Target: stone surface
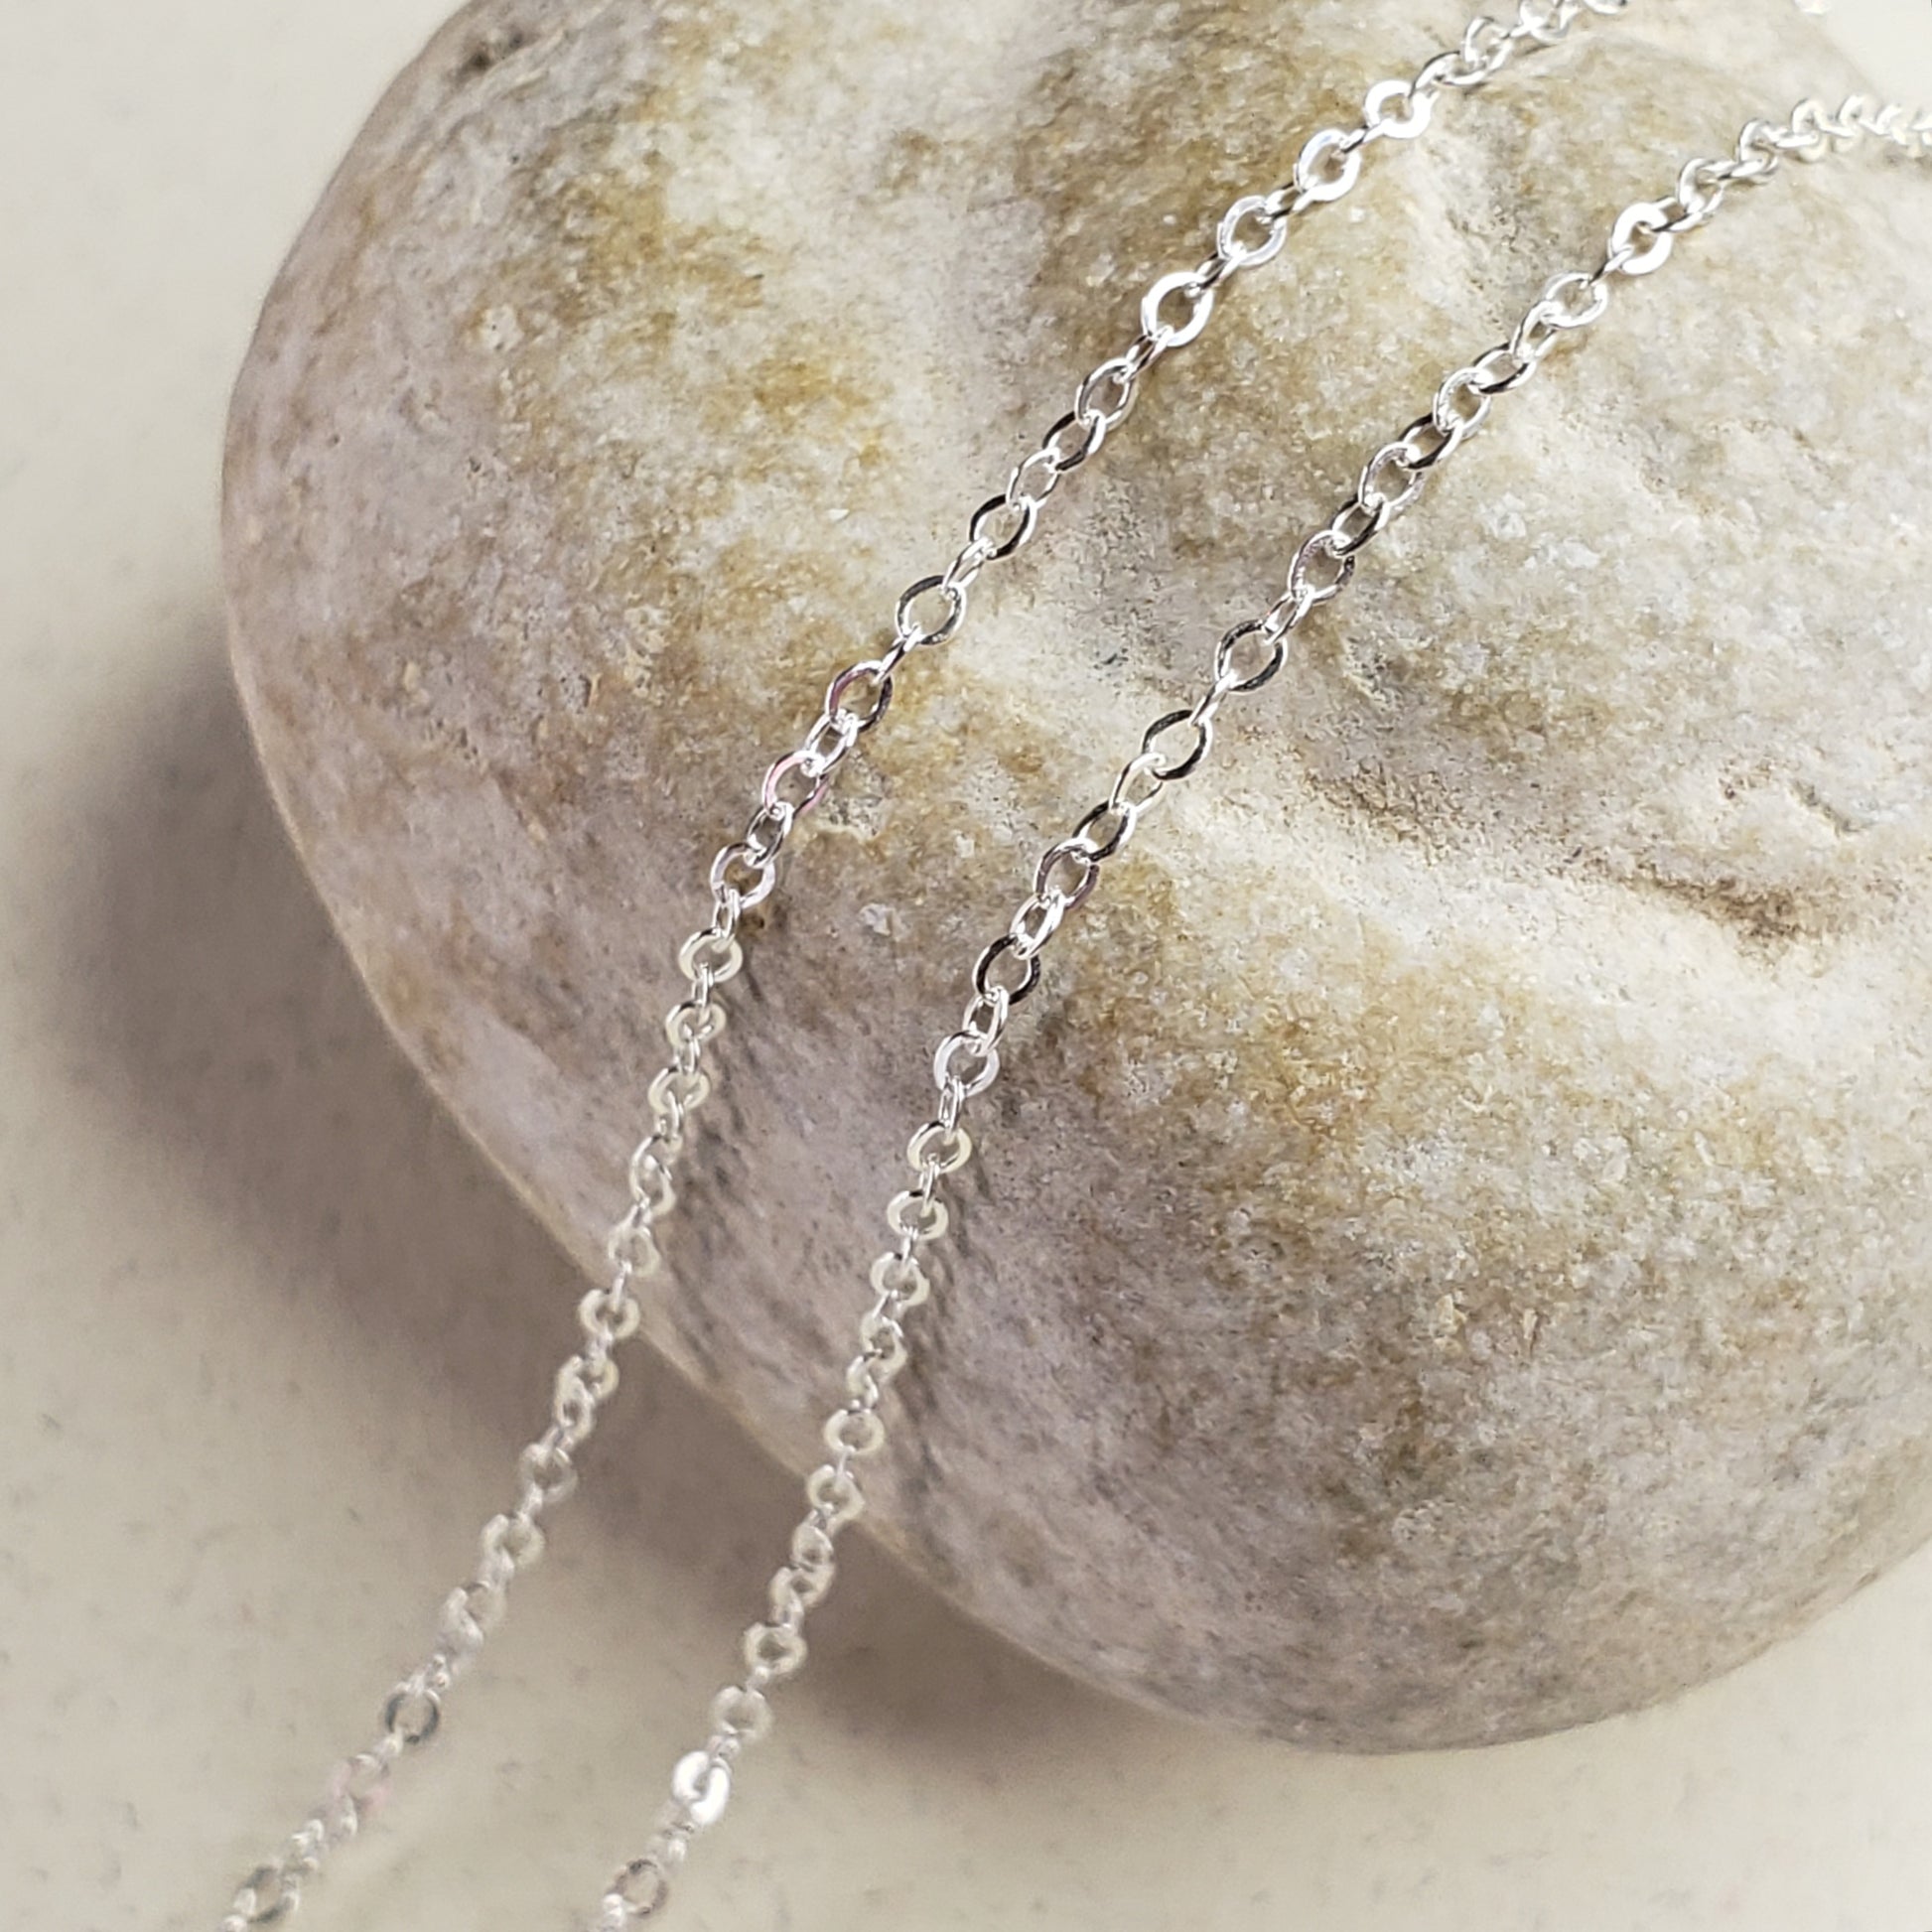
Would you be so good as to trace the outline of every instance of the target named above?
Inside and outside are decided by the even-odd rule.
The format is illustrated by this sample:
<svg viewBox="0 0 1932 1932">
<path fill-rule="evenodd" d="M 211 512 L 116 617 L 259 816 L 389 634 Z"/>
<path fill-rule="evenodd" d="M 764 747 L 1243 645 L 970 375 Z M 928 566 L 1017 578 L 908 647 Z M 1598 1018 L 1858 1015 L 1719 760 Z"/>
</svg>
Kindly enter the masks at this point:
<svg viewBox="0 0 1932 1932">
<path fill-rule="evenodd" d="M 1162 815 L 1063 941 L 995 1091 L 946 1288 L 925 1312 L 872 1525 L 959 1601 L 1038 1654 L 1153 1703 L 1328 1746 L 1377 1749 L 1515 1736 L 1633 1707 L 1718 1671 L 1812 1617 L 1932 1529 L 1932 1218 L 1920 1179 L 1929 1093 L 1926 526 L 1932 515 L 1932 182 L 1864 160 L 1786 175 L 1724 215 L 1497 417 L 1306 634 L 1306 656 L 1224 731 L 1215 767 Z M 1302 135 L 1454 33 L 1451 6 L 1228 4 L 526 6 L 486 0 L 458 18 L 392 91 L 325 199 L 273 294 L 234 405 L 225 511 L 235 661 L 266 765 L 299 845 L 385 1016 L 456 1114 L 587 1264 L 613 1208 L 701 869 L 832 670 L 878 634 L 897 588 L 948 556 L 966 512 L 1132 327 L 1132 291 L 1187 260 L 1229 196 L 1280 179 Z M 1810 26 L 1776 7 L 1647 4 L 1440 115 L 1226 302 L 945 652 L 925 656 L 802 847 L 758 938 L 649 1334 L 796 1464 L 811 1458 L 935 1036 L 957 1012 L 966 964 L 1146 722 L 1194 682 L 1219 627 L 1267 602 L 1289 548 L 1449 366 L 1491 342 L 1555 268 L 1591 259 L 1610 214 L 1757 113 L 1846 76 Z"/>
</svg>

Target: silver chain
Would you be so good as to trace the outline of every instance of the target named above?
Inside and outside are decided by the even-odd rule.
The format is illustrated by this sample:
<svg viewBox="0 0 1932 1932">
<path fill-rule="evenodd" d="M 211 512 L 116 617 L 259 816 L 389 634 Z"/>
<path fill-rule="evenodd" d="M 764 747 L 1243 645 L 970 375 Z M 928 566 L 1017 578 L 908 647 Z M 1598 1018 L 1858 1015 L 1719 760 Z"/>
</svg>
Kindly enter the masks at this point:
<svg viewBox="0 0 1932 1932">
<path fill-rule="evenodd" d="M 1291 219 L 1349 191 L 1370 141 L 1420 135 L 1441 88 L 1482 85 L 1524 45 L 1553 45 L 1583 13 L 1619 13 L 1627 0 L 1525 0 L 1512 27 L 1478 18 L 1455 51 L 1437 56 L 1412 79 L 1371 88 L 1360 127 L 1324 130 L 1306 145 L 1288 186 L 1234 203 L 1218 224 L 1215 253 L 1195 269 L 1164 277 L 1147 292 L 1136 342 L 1081 382 L 1074 406 L 972 518 L 967 542 L 943 574 L 914 583 L 897 602 L 892 644 L 834 677 L 818 719 L 798 749 L 771 764 L 745 836 L 721 849 L 711 869 L 712 917 L 678 952 L 688 990 L 665 1018 L 670 1056 L 646 1089 L 651 1126 L 628 1162 L 629 1202 L 607 1238 L 613 1277 L 579 1304 L 584 1339 L 558 1373 L 548 1427 L 520 1453 L 516 1504 L 484 1525 L 476 1573 L 444 1600 L 436 1648 L 388 1694 L 374 1744 L 340 1764 L 324 1798 L 279 1852 L 242 1881 L 219 1932 L 273 1923 L 292 1912 L 331 1853 L 352 1838 L 386 1792 L 397 1761 L 436 1734 L 448 1693 L 503 1615 L 509 1582 L 542 1555 L 544 1516 L 575 1487 L 575 1458 L 617 1384 L 616 1348 L 640 1325 L 639 1287 L 662 1266 L 654 1229 L 675 1203 L 674 1172 L 690 1119 L 711 1090 L 703 1055 L 726 1022 L 716 991 L 741 970 L 743 914 L 774 889 L 780 851 L 862 735 L 881 720 L 903 658 L 956 633 L 977 574 L 1030 541 L 1044 498 L 1127 415 L 1149 366 L 1198 336 L 1227 275 L 1274 258 Z M 973 1001 L 933 1059 L 939 1107 L 907 1146 L 915 1182 L 888 1205 L 894 1245 L 878 1259 L 842 1405 L 824 1425 L 829 1459 L 806 1480 L 807 1509 L 771 1586 L 769 1615 L 745 1633 L 745 1673 L 713 1700 L 710 1737 L 676 1764 L 670 1799 L 643 1854 L 620 1870 L 599 1906 L 599 1928 L 622 1928 L 659 1914 L 691 1839 L 723 1813 L 737 1759 L 770 1725 L 767 1691 L 803 1666 L 803 1622 L 833 1584 L 835 1538 L 865 1507 L 853 1464 L 884 1447 L 883 1398 L 908 1353 L 903 1319 L 931 1290 L 918 1251 L 947 1230 L 939 1182 L 971 1158 L 964 1108 L 998 1076 L 998 1047 L 1014 1009 L 1038 983 L 1038 955 L 1164 787 L 1195 770 L 1211 745 L 1214 719 L 1227 696 L 1261 688 L 1282 665 L 1288 632 L 1346 584 L 1357 550 L 1415 499 L 1429 471 L 1480 425 L 1492 396 L 1525 381 L 1563 333 L 1597 319 L 1610 277 L 1658 267 L 1678 234 L 1710 218 L 1731 182 L 1763 180 L 1787 153 L 1813 158 L 1871 134 L 1921 154 L 1932 140 L 1928 118 L 1853 100 L 1832 117 L 1808 102 L 1782 130 L 1753 122 L 1732 160 L 1687 167 L 1672 201 L 1626 209 L 1605 262 L 1592 276 L 1559 278 L 1508 343 L 1445 382 L 1431 413 L 1370 461 L 1355 498 L 1298 551 L 1286 594 L 1263 619 L 1230 632 L 1216 652 L 1213 683 L 1193 709 L 1157 720 L 1105 802 L 1042 858 L 1034 893 L 975 967 Z"/>
<path fill-rule="evenodd" d="M 745 1633 L 747 1677 L 718 1694 L 709 1740 L 681 1760 L 646 1851 L 618 1873 L 600 1904 L 596 1932 L 618 1932 L 659 1913 L 692 1836 L 716 1821 L 730 1794 L 733 1764 L 770 1721 L 764 1691 L 804 1662 L 803 1622 L 833 1583 L 833 1538 L 864 1506 L 851 1464 L 885 1446 L 881 1397 L 907 1359 L 903 1314 L 926 1299 L 931 1281 L 917 1258 L 949 1225 L 939 1183 L 970 1161 L 974 1147 L 962 1120 L 968 1105 L 999 1077 L 1002 1042 L 1015 1011 L 1038 987 L 1045 946 L 1097 887 L 1103 867 L 1123 853 L 1161 794 L 1202 767 L 1227 701 L 1259 691 L 1285 667 L 1290 636 L 1349 585 L 1359 552 L 1418 501 L 1432 473 L 1481 429 L 1496 397 L 1525 385 L 1559 344 L 1602 319 L 1617 279 L 1651 274 L 1668 260 L 1678 237 L 1711 221 L 1733 187 L 1762 185 L 1790 158 L 1812 161 L 1874 138 L 1919 159 L 1932 158 L 1932 115 L 1851 96 L 1834 114 L 1815 101 L 1801 102 L 1787 123 L 1748 122 L 1728 157 L 1688 162 L 1667 198 L 1631 205 L 1616 219 L 1600 264 L 1552 279 L 1506 339 L 1442 380 L 1427 412 L 1370 456 L 1348 500 L 1296 549 L 1282 594 L 1263 614 L 1230 629 L 1215 646 L 1208 683 L 1193 705 L 1156 718 L 1101 802 L 1039 857 L 1032 891 L 973 966 L 970 995 L 959 1028 L 940 1040 L 932 1065 L 939 1106 L 906 1147 L 913 1184 L 893 1196 L 885 1215 L 896 1241 L 872 1266 L 875 1299 L 860 1322 L 860 1349 L 846 1371 L 847 1401 L 827 1419 L 823 1437 L 833 1456 L 806 1484 L 810 1509 L 794 1533 L 790 1561 L 771 1580 L 770 1616 Z"/>
</svg>

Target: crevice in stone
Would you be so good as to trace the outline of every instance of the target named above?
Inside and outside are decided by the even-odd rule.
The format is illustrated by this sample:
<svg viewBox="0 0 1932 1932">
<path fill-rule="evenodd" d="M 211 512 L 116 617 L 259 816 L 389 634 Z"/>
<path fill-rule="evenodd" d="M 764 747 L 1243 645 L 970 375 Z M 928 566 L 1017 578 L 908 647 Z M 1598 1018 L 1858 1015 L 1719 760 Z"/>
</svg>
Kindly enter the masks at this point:
<svg viewBox="0 0 1932 1932">
<path fill-rule="evenodd" d="M 534 36 L 524 28 L 513 26 L 484 35 L 473 44 L 458 69 L 460 79 L 474 79 L 484 75 L 501 63 L 532 44 Z"/>
</svg>

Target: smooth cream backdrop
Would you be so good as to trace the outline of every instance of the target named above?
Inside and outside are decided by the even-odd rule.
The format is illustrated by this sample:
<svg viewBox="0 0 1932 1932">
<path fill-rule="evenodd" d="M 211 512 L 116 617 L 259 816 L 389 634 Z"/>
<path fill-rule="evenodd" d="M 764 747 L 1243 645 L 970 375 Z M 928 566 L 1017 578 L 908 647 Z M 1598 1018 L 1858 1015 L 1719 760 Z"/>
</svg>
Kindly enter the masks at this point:
<svg viewBox="0 0 1932 1932">
<path fill-rule="evenodd" d="M 569 1344 L 577 1282 L 433 1109 L 370 1016 L 284 845 L 252 766 L 221 659 L 213 484 L 225 395 L 261 294 L 291 234 L 378 89 L 440 18 L 444 0 L 5 1 L 0 90 L 0 1896 L 9 1928 L 207 1927 L 233 1877 L 297 1818 L 332 1753 L 360 1741 L 387 1671 L 413 1654 Z M 1748 1926 L 1755 1932 L 1925 1932 L 1932 1924 L 1932 1552 L 1890 1575 L 1801 1639 L 1667 1709 L 1480 1756 L 1327 1760 L 1211 1736 L 1114 1707 L 1006 1651 L 863 1552 L 724 1834 L 699 1856 L 680 1903 L 689 1932 L 1003 1932 L 1003 1928 L 1485 1932 Z M 437 1751 L 416 1765 L 392 1819 L 341 1866 L 305 1921 L 371 1932 L 565 1927 L 641 1826 L 759 1595 L 791 1509 L 791 1484 L 666 1374 L 640 1363 L 592 1458 L 591 1478 Z M 1932 6 L 1925 0 L 1839 0 L 1838 29 L 1880 80 L 1932 99 Z"/>
</svg>

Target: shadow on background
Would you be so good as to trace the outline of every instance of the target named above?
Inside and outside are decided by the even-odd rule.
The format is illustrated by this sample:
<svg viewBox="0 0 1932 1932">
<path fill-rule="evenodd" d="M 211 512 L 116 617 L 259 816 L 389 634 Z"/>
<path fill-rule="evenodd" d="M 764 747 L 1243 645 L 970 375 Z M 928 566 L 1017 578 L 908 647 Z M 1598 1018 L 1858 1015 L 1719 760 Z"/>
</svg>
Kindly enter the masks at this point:
<svg viewBox="0 0 1932 1932">
<path fill-rule="evenodd" d="M 128 1107 L 171 1152 L 187 1187 L 263 1252 L 302 1256 L 301 1278 L 324 1281 L 355 1354 L 406 1361 L 414 1381 L 449 1392 L 500 1446 L 505 1492 L 516 1449 L 536 1431 L 552 1368 L 576 1339 L 571 1312 L 585 1283 L 496 1173 L 440 1110 L 378 1019 L 292 851 L 258 768 L 225 660 L 218 616 L 203 610 L 182 646 L 153 656 L 192 670 L 151 695 L 136 742 L 102 748 L 95 794 L 76 803 L 76 918 L 55 1024 L 82 1031 L 109 1105 Z M 796 1487 L 733 1421 L 639 1343 L 594 1449 L 583 1493 L 559 1519 L 557 1537 L 631 1539 L 701 1598 L 718 1635 L 699 1668 L 709 1676 L 756 1613 L 797 1511 Z M 862 1540 L 853 1541 L 840 1590 L 815 1623 L 814 1663 L 795 1701 L 864 1711 L 865 1726 L 910 1756 L 1077 1725 L 1110 1707 L 970 1623 Z M 763 1552 L 737 1582 L 720 1572 L 717 1544 L 724 1534 Z M 264 1297 L 293 1297 L 293 1271 L 262 1280 Z M 677 1445 L 677 1468 L 666 1470 L 645 1440 Z M 542 1615 L 540 1581 L 520 1614 Z"/>
</svg>

